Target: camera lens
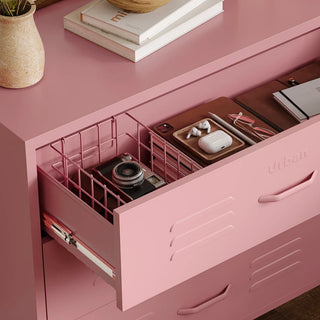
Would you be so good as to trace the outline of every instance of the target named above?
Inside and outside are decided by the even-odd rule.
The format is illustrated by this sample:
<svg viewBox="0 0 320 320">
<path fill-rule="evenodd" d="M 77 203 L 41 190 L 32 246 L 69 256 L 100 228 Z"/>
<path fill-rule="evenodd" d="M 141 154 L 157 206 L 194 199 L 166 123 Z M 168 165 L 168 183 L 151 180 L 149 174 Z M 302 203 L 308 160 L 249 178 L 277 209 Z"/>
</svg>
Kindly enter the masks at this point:
<svg viewBox="0 0 320 320">
<path fill-rule="evenodd" d="M 133 161 L 125 161 L 118 164 L 113 168 L 112 175 L 112 181 L 117 185 L 122 188 L 132 188 L 139 185 L 143 183 L 144 179 L 144 173 L 140 166 L 137 162 Z"/>
</svg>

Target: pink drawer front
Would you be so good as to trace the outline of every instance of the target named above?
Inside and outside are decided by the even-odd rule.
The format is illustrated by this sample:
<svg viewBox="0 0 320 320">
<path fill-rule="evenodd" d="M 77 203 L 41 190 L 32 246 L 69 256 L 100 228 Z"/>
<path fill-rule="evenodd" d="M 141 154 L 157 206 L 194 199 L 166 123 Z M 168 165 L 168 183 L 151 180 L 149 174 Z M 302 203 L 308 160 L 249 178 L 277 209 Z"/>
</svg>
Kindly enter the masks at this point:
<svg viewBox="0 0 320 320">
<path fill-rule="evenodd" d="M 107 319 L 118 320 L 169 320 L 188 319 L 195 320 L 209 319 L 212 315 L 220 320 L 232 320 L 234 314 L 242 315 L 246 312 L 243 291 L 246 286 L 247 279 L 241 275 L 246 272 L 246 261 L 239 256 L 209 270 L 125 312 L 121 312 L 116 305 L 115 293 L 112 287 L 108 285 L 99 277 L 60 246 L 54 241 L 50 241 L 43 244 L 44 256 L 44 266 L 46 282 L 48 320 L 103 320 Z"/>
<path fill-rule="evenodd" d="M 245 305 L 244 296 L 242 293 L 246 280 L 241 276 L 241 272 L 244 272 L 244 264 L 239 264 L 239 259 L 230 261 L 212 269 L 151 299 L 144 303 L 125 312 L 117 310 L 115 302 L 103 306 L 94 311 L 79 318 L 79 320 L 101 320 L 105 319 L 120 320 L 182 320 L 184 319 L 197 320 L 216 318 L 220 320 L 230 320 L 234 319 L 234 315 L 241 316 L 245 314 Z"/>
<path fill-rule="evenodd" d="M 247 294 L 246 307 L 248 311 L 248 315 L 247 319 L 252 319 L 278 306 L 316 286 L 320 284 L 320 238 L 319 234 L 320 220 L 320 215 L 317 216 L 281 235 L 262 244 L 258 247 L 253 248 L 248 255 L 248 266 L 246 278 L 249 279 L 246 288 Z"/>
<path fill-rule="evenodd" d="M 93 252 L 114 269 L 115 277 L 106 276 L 85 257 L 74 250 L 74 246 L 63 244 L 80 259 L 106 278 L 116 288 L 118 305 L 122 310 L 126 310 L 223 262 L 244 251 L 316 215 L 320 208 L 318 193 L 320 180 L 318 176 L 320 151 L 315 148 L 320 127 L 319 116 L 291 129 L 177 181 L 114 210 L 114 224 L 109 223 L 61 184 L 52 178 L 44 171 L 40 170 L 41 207 L 43 211 L 54 217 Z"/>
<path fill-rule="evenodd" d="M 239 153 L 176 182 L 158 192 L 116 210 L 116 220 L 119 227 L 118 237 L 121 266 L 121 290 L 127 293 L 132 289 L 132 295 L 127 302 L 132 305 L 144 300 L 148 295 L 152 296 L 188 279 L 310 218 L 318 213 L 320 203 L 318 198 L 319 180 L 317 173 L 319 169 L 319 150 L 315 147 L 320 125 L 318 118 L 313 120 Z M 143 290 L 136 292 L 133 288 L 140 288 L 143 279 Z"/>
</svg>

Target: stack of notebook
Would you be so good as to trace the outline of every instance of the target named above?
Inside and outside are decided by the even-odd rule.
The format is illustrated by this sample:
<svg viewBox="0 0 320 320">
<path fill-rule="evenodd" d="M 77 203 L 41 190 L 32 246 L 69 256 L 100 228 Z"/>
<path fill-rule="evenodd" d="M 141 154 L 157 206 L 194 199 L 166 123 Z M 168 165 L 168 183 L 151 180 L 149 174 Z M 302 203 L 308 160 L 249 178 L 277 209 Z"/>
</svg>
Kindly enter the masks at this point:
<svg viewBox="0 0 320 320">
<path fill-rule="evenodd" d="M 152 53 L 209 20 L 223 11 L 223 0 L 172 0 L 167 4 L 149 13 L 133 13 L 122 10 L 112 5 L 106 0 L 94 0 L 86 5 L 72 12 L 64 17 L 64 27 L 68 30 L 118 54 L 132 61 L 136 62 Z"/>
</svg>

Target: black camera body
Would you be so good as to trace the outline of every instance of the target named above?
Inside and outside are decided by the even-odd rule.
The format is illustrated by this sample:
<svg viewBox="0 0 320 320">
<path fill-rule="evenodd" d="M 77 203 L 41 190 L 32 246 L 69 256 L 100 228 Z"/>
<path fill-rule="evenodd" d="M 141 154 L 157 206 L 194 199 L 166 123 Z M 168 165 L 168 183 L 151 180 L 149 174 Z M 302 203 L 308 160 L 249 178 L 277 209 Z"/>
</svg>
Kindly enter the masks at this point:
<svg viewBox="0 0 320 320">
<path fill-rule="evenodd" d="M 125 201 L 128 201 L 136 199 L 164 185 L 165 181 L 144 165 L 132 160 L 132 155 L 125 153 L 110 160 L 92 169 L 93 176 L 107 186 L 112 191 L 119 194 Z"/>
</svg>

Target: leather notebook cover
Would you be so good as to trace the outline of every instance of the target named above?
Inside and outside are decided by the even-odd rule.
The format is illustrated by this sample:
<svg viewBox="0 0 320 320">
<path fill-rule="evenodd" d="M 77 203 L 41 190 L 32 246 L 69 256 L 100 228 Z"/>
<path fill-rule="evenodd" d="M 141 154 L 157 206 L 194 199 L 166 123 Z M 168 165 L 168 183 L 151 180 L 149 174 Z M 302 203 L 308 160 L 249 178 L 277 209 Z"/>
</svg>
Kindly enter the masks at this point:
<svg viewBox="0 0 320 320">
<path fill-rule="evenodd" d="M 185 112 L 179 114 L 171 118 L 154 125 L 153 130 L 159 135 L 175 146 L 201 165 L 205 167 L 208 163 L 185 147 L 174 138 L 173 133 L 176 131 L 186 127 L 198 121 L 210 117 L 207 112 L 211 112 L 216 114 L 226 122 L 232 125 L 232 119 L 228 118 L 228 114 L 237 114 L 241 112 L 255 120 L 255 126 L 265 127 L 273 131 L 273 129 L 260 119 L 256 117 L 236 103 L 230 99 L 225 97 L 221 97 L 208 103 L 200 105 Z M 243 149 L 250 145 L 245 142 L 243 145 L 222 157 L 224 157 Z M 250 138 L 258 142 L 258 140 L 250 136 Z"/>
<path fill-rule="evenodd" d="M 285 75 L 278 78 L 277 80 L 288 86 L 292 86 L 292 80 L 293 80 L 298 84 L 313 80 L 320 77 L 320 60 L 317 60 L 311 63 L 310 63 L 305 66 L 295 70 Z"/>
<path fill-rule="evenodd" d="M 244 107 L 250 111 L 255 112 L 270 125 L 275 129 L 279 131 L 285 130 L 299 123 L 300 122 L 287 112 L 280 104 L 275 101 L 273 97 L 273 93 L 287 88 L 287 86 L 277 81 L 272 81 L 268 83 L 255 88 L 236 97 L 235 101 L 239 103 Z"/>
</svg>

